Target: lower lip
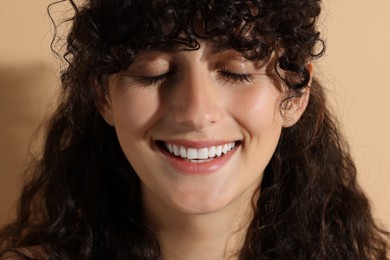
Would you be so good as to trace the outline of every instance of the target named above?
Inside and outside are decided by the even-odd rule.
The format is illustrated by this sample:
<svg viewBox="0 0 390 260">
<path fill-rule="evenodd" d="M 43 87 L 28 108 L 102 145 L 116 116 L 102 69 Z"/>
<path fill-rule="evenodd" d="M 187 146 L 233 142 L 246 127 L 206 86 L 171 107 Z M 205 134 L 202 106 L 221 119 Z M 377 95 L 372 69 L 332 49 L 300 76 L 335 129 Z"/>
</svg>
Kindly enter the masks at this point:
<svg viewBox="0 0 390 260">
<path fill-rule="evenodd" d="M 166 151 L 161 148 L 160 149 L 167 158 L 167 160 L 170 164 L 177 172 L 190 175 L 195 175 L 210 174 L 216 172 L 222 168 L 230 159 L 236 151 L 240 145 L 236 145 L 235 147 L 226 154 L 220 157 L 209 160 L 202 162 L 192 162 L 186 159 L 181 158 L 173 155 Z"/>
</svg>

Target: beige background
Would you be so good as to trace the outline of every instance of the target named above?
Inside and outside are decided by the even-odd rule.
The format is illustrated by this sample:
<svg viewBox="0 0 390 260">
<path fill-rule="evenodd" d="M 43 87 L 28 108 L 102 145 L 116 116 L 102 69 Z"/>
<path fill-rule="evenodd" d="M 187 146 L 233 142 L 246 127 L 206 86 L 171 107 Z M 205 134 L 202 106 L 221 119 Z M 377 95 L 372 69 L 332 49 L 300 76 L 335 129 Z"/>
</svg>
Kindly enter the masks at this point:
<svg viewBox="0 0 390 260">
<path fill-rule="evenodd" d="M 321 78 L 329 90 L 332 102 L 350 142 L 353 154 L 356 159 L 359 171 L 359 180 L 373 202 L 374 213 L 386 226 L 390 227 L 390 93 L 389 77 L 390 73 L 390 14 L 390 0 L 325 0 L 324 5 L 324 13 L 320 28 L 327 41 L 328 48 L 325 57 L 316 64 L 316 75 Z M 0 214 L 0 225 L 12 216 L 12 210 L 22 181 L 20 170 L 25 165 L 28 152 L 29 143 L 36 138 L 35 130 L 52 106 L 58 83 L 56 76 L 56 62 L 49 50 L 51 38 L 51 26 L 45 10 L 50 0 L 28 1 L 0 1 Z"/>
</svg>

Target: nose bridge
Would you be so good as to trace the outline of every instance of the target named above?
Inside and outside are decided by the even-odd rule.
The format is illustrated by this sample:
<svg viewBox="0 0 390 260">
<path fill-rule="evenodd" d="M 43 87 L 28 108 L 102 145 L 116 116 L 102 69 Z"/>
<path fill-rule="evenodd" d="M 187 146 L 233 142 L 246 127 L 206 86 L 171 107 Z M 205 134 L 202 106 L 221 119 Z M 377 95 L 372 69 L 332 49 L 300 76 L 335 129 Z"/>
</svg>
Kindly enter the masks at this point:
<svg viewBox="0 0 390 260">
<path fill-rule="evenodd" d="M 198 129 L 200 129 L 215 123 L 221 119 L 221 113 L 217 98 L 216 87 L 213 83 L 207 68 L 197 67 L 183 69 L 176 86 L 172 105 L 174 120 L 179 124 L 189 126 Z"/>
</svg>

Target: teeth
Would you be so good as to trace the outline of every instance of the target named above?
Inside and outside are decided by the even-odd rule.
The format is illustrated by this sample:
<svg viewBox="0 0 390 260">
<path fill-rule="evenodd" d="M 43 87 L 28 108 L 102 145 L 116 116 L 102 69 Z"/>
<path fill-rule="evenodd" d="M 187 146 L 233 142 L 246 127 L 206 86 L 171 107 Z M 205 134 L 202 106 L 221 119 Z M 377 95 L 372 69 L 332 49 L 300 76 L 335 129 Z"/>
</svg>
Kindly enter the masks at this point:
<svg viewBox="0 0 390 260">
<path fill-rule="evenodd" d="M 190 149 L 187 149 L 187 159 L 197 159 L 198 155 L 197 149 L 192 148 L 188 148 Z"/>
<path fill-rule="evenodd" d="M 175 156 L 179 156 L 180 155 L 180 151 L 179 147 L 175 145 L 174 147 L 173 145 L 173 153 Z"/>
<path fill-rule="evenodd" d="M 225 155 L 227 153 L 228 149 L 227 144 L 225 144 L 222 149 L 222 151 Z"/>
<path fill-rule="evenodd" d="M 210 158 L 215 157 L 216 153 L 216 148 L 217 147 L 213 146 L 209 148 L 208 151 L 208 157 Z"/>
<path fill-rule="evenodd" d="M 216 149 L 216 154 L 218 157 L 221 156 L 222 152 L 222 146 L 217 146 Z"/>
<path fill-rule="evenodd" d="M 209 151 L 208 153 L 208 148 L 200 148 L 202 149 L 198 149 L 198 159 L 206 159 L 210 158 L 208 157 Z"/>
<path fill-rule="evenodd" d="M 206 147 L 197 149 L 195 148 L 187 148 L 183 146 L 177 146 L 179 145 L 165 143 L 165 146 L 170 153 L 176 156 L 179 156 L 185 159 L 192 160 L 190 161 L 197 162 L 203 162 L 210 158 L 219 157 L 223 154 L 227 154 L 230 151 L 235 147 L 235 142 L 232 142 L 222 145 Z"/>
<path fill-rule="evenodd" d="M 180 147 L 180 157 L 185 158 L 187 158 L 187 152 L 185 148 L 184 147 Z"/>
</svg>

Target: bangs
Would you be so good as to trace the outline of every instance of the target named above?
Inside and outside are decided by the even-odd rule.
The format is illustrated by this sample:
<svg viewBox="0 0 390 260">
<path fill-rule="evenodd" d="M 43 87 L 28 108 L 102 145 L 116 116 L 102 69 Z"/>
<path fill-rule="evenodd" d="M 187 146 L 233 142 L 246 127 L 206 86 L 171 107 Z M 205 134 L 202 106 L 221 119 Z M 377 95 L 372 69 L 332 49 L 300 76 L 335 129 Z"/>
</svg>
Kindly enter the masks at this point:
<svg viewBox="0 0 390 260">
<path fill-rule="evenodd" d="M 241 3 L 226 1 L 144 1 L 138 0 L 124 5 L 119 8 L 115 1 L 92 2 L 88 8 L 84 9 L 90 18 L 89 22 L 94 24 L 94 31 L 100 42 L 95 42 L 95 46 L 105 46 L 96 53 L 103 52 L 117 58 L 121 68 L 127 67 L 135 54 L 142 50 L 165 50 L 169 51 L 182 50 L 197 50 L 200 45 L 199 40 L 213 41 L 219 49 L 235 49 L 248 59 L 255 60 L 266 59 L 272 52 L 274 38 L 273 40 L 266 25 L 266 19 L 262 18 L 269 12 L 265 6 L 258 6 L 251 2 L 246 1 Z"/>
<path fill-rule="evenodd" d="M 76 10 L 72 28 L 68 38 L 68 48 L 64 58 L 72 65 L 77 65 L 88 74 L 97 77 L 114 74 L 125 69 L 131 64 L 138 53 L 144 50 L 161 50 L 166 51 L 189 50 L 197 50 L 200 46 L 200 41 L 212 41 L 217 49 L 234 49 L 243 55 L 247 60 L 267 60 L 276 48 L 280 57 L 278 64 L 280 69 L 301 75 L 290 81 L 284 77 L 286 84 L 295 89 L 304 87 L 309 81 L 306 71 L 305 65 L 308 59 L 321 56 L 323 52 L 315 53 L 315 44 L 322 41 L 315 27 L 315 21 L 320 11 L 319 2 L 313 1 L 313 5 L 303 5 L 295 1 L 248 0 L 215 0 L 211 1 L 205 0 L 198 1 L 194 0 L 95 0 L 88 3 Z M 296 78 L 303 78 L 296 83 Z"/>
</svg>

